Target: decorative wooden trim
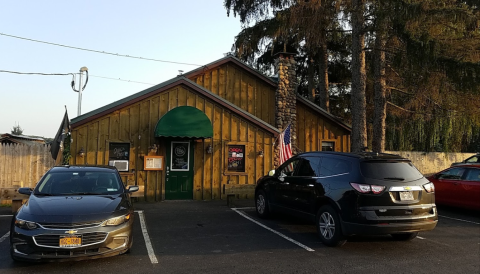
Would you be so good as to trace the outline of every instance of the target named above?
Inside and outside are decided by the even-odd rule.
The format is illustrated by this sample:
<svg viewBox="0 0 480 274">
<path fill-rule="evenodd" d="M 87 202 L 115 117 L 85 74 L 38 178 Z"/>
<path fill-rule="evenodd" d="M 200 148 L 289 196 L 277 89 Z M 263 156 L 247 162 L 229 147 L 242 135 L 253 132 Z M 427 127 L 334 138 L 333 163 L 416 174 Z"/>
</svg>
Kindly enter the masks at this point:
<svg viewBox="0 0 480 274">
<path fill-rule="evenodd" d="M 144 156 L 144 170 L 163 170 L 164 164 L 164 156 Z"/>
</svg>

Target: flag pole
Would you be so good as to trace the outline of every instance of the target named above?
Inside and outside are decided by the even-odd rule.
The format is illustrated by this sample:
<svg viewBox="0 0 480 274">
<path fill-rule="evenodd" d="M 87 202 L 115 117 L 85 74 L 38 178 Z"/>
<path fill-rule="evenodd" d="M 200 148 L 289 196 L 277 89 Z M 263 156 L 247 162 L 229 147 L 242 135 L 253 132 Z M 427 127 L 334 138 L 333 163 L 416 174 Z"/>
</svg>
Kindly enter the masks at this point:
<svg viewBox="0 0 480 274">
<path fill-rule="evenodd" d="M 285 128 L 283 128 L 283 129 L 280 133 L 276 138 L 273 143 L 273 146 L 275 146 L 276 142 L 281 134 L 282 134 L 291 123 L 289 122 Z"/>
</svg>

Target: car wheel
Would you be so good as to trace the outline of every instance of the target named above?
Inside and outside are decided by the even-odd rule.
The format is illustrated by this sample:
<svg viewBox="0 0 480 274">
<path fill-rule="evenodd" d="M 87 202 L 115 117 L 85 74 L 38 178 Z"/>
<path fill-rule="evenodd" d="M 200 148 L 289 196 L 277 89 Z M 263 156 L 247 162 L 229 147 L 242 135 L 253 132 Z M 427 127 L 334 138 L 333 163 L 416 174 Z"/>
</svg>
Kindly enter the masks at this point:
<svg viewBox="0 0 480 274">
<path fill-rule="evenodd" d="M 263 190 L 259 190 L 256 194 L 255 201 L 256 211 L 258 216 L 262 218 L 266 218 L 269 216 L 270 212 L 269 206 L 268 204 L 267 197 L 264 191 Z"/>
<path fill-rule="evenodd" d="M 340 221 L 337 212 L 329 205 L 323 205 L 318 211 L 316 217 L 316 221 L 317 231 L 322 243 L 328 246 L 333 247 L 342 246 L 347 241 L 342 233 Z"/>
<path fill-rule="evenodd" d="M 411 233 L 405 233 L 391 234 L 391 235 L 395 240 L 400 241 L 408 241 L 414 239 L 418 234 L 418 232 L 415 232 Z"/>
</svg>

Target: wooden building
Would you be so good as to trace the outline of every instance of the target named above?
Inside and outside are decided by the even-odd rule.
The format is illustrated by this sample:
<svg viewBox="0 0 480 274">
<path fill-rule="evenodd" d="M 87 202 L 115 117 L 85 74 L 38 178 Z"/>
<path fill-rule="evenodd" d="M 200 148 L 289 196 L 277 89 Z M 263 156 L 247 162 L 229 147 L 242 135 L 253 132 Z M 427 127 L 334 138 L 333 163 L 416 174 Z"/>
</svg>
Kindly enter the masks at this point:
<svg viewBox="0 0 480 274">
<path fill-rule="evenodd" d="M 278 99 L 283 73 L 279 74 L 278 81 L 265 76 L 232 56 L 228 56 L 207 65 L 75 118 L 71 120 L 72 138 L 71 150 L 72 154 L 71 164 L 115 165 L 120 171 L 125 184 L 144 185 L 146 201 L 158 201 L 166 199 L 192 199 L 199 200 L 222 199 L 222 189 L 224 184 L 253 184 L 276 165 L 276 138 L 288 122 L 292 124 L 292 140 L 295 152 L 321 150 L 350 151 L 350 127 L 309 101 L 296 94 L 292 79 L 287 92 L 296 99 L 289 100 L 288 108 Z M 282 60 L 294 65 L 292 55 L 284 54 L 279 57 L 281 67 Z"/>
</svg>

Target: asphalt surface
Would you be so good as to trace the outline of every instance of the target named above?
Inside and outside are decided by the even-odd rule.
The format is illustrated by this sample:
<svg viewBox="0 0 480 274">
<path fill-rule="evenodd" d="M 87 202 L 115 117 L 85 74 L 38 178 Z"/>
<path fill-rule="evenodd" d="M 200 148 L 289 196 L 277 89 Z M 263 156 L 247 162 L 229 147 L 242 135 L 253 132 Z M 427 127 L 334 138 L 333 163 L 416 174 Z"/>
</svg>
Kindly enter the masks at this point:
<svg viewBox="0 0 480 274">
<path fill-rule="evenodd" d="M 480 273 L 480 213 L 451 208 L 439 207 L 439 222 L 435 230 L 422 233 L 414 240 L 407 242 L 398 242 L 388 236 L 350 237 L 345 245 L 339 248 L 326 247 L 319 241 L 313 224 L 291 217 L 277 216 L 267 220 L 257 219 L 252 201 L 237 201 L 235 210 L 227 207 L 226 201 L 167 201 L 158 203 L 136 203 L 135 207 L 137 211 L 134 230 L 134 244 L 131 253 L 109 258 L 75 262 L 53 263 L 20 263 L 12 261 L 9 255 L 9 243 L 8 232 L 11 219 L 11 208 L 0 207 L 0 273 L 179 273 L 370 273 Z M 143 211 L 147 233 L 142 230 L 139 215 Z M 152 247 L 149 254 L 148 241 Z M 143 238 L 148 233 L 149 238 Z"/>
</svg>

